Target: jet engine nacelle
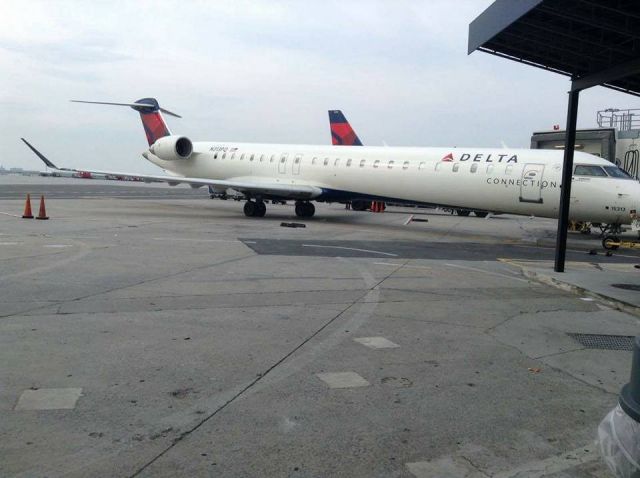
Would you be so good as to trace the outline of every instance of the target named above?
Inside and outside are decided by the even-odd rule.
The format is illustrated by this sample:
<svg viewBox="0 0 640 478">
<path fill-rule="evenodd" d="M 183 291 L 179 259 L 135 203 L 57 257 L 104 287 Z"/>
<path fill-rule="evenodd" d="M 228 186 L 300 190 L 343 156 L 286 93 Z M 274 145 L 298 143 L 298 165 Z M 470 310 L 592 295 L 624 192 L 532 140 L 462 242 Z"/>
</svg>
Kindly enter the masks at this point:
<svg viewBox="0 0 640 478">
<path fill-rule="evenodd" d="M 193 151 L 193 146 L 191 141 L 189 138 L 182 136 L 171 135 L 160 138 L 149 148 L 150 152 L 159 158 L 168 161 L 189 159 Z"/>
</svg>

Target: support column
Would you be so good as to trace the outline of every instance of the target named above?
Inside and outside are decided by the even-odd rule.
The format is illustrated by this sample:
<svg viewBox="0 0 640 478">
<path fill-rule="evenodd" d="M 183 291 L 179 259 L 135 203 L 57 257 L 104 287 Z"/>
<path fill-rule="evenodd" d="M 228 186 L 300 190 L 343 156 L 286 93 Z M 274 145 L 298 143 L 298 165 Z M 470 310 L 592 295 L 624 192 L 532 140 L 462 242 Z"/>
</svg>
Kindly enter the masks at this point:
<svg viewBox="0 0 640 478">
<path fill-rule="evenodd" d="M 554 270 L 557 272 L 564 272 L 565 265 L 566 247 L 571 189 L 571 184 L 573 172 L 573 163 L 576 133 L 577 116 L 580 90 L 576 89 L 574 91 L 573 86 L 569 94 L 568 111 L 564 152 L 564 156 L 561 185 L 561 195 L 560 200 L 557 233 Z"/>
</svg>

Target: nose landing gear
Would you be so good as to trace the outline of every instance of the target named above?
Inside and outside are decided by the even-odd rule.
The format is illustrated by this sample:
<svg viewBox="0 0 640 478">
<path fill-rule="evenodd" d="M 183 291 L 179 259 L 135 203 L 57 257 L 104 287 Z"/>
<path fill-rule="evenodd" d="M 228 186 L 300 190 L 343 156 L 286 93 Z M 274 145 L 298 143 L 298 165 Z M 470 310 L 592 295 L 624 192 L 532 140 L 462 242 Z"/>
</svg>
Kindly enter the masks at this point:
<svg viewBox="0 0 640 478">
<path fill-rule="evenodd" d="M 295 205 L 295 212 L 296 216 L 301 217 L 312 217 L 315 213 L 315 206 L 309 202 L 297 201 Z"/>
<path fill-rule="evenodd" d="M 266 213 L 266 207 L 265 203 L 261 200 L 252 201 L 248 200 L 245 204 L 243 209 L 244 213 L 247 217 L 264 217 Z"/>
</svg>

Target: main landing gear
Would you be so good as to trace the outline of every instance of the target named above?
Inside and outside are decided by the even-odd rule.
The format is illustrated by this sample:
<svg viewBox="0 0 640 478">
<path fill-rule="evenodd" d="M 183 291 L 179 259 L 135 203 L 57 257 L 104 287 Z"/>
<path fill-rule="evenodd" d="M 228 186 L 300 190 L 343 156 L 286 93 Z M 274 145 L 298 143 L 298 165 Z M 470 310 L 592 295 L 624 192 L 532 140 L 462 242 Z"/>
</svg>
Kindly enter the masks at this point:
<svg viewBox="0 0 640 478">
<path fill-rule="evenodd" d="M 246 200 L 243 210 L 246 217 L 264 217 L 266 213 L 266 206 L 263 200 L 258 199 L 256 200 Z M 304 201 L 297 201 L 295 205 L 295 212 L 298 217 L 303 217 L 307 218 L 312 217 L 315 213 L 315 207 L 312 203 Z"/>
<path fill-rule="evenodd" d="M 312 217 L 315 213 L 315 206 L 309 202 L 297 201 L 295 205 L 295 212 L 298 217 Z"/>
<path fill-rule="evenodd" d="M 244 206 L 244 214 L 248 217 L 264 217 L 266 213 L 266 207 L 265 203 L 261 200 L 251 201 L 253 200 L 248 200 Z"/>
</svg>

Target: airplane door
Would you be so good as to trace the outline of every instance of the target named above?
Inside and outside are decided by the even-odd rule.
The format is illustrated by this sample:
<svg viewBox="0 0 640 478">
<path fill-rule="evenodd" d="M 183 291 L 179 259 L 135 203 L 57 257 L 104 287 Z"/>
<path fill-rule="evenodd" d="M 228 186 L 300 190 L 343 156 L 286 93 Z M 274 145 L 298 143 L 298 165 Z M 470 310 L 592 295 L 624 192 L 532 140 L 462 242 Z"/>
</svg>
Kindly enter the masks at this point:
<svg viewBox="0 0 640 478">
<path fill-rule="evenodd" d="M 279 161 L 278 168 L 278 172 L 281 174 L 285 174 L 286 172 L 287 156 L 289 155 L 285 154 L 282 154 Z"/>
<path fill-rule="evenodd" d="M 520 188 L 520 196 L 519 198 L 520 202 L 542 203 L 543 200 L 541 195 L 543 175 L 545 166 L 544 164 L 525 164 L 523 169 Z"/>
<path fill-rule="evenodd" d="M 294 175 L 298 175 L 300 172 L 300 168 L 302 155 L 296 155 L 293 162 L 293 169 L 292 171 Z"/>
</svg>

